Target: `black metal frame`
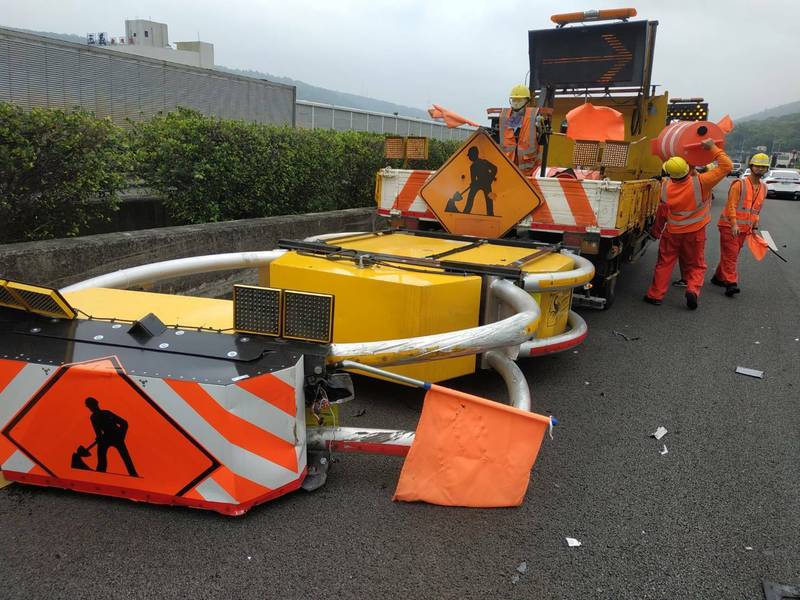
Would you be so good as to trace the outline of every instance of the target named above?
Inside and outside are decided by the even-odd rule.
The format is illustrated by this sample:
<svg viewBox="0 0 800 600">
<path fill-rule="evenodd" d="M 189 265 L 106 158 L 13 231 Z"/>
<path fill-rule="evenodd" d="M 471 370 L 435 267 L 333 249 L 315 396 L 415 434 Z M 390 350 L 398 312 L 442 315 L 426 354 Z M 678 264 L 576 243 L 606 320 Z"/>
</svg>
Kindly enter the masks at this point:
<svg viewBox="0 0 800 600">
<path fill-rule="evenodd" d="M 380 233 L 383 235 L 402 234 L 439 239 L 469 242 L 466 246 L 421 258 L 405 257 L 397 255 L 364 251 L 318 242 L 287 240 L 279 240 L 277 247 L 318 256 L 352 261 L 359 264 L 391 263 L 406 266 L 442 269 L 445 273 L 466 274 L 495 276 L 520 280 L 525 274 L 521 268 L 533 261 L 560 250 L 561 244 L 553 245 L 519 240 L 487 239 L 451 234 L 444 232 L 422 232 L 413 230 L 396 229 Z M 468 250 L 482 245 L 488 245 L 531 249 L 535 251 L 515 261 L 510 266 L 500 265 L 489 265 L 453 260 L 440 260 L 441 257 Z"/>
</svg>

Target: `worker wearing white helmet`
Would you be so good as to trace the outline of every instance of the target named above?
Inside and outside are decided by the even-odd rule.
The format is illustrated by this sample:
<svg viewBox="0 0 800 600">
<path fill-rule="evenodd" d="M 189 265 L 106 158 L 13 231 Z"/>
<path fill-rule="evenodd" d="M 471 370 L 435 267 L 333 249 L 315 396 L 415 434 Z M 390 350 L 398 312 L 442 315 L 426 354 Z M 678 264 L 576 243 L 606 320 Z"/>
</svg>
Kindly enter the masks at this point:
<svg viewBox="0 0 800 600">
<path fill-rule="evenodd" d="M 536 125 L 538 110 L 532 103 L 532 98 L 529 88 L 523 84 L 517 84 L 511 90 L 509 97 L 510 108 L 506 108 L 501 111 L 499 121 L 499 141 L 502 151 L 526 175 L 532 175 L 535 169 L 540 164 L 539 153 L 538 134 Z"/>
<path fill-rule="evenodd" d="M 687 307 L 692 310 L 696 309 L 706 270 L 705 256 L 706 226 L 710 221 L 711 190 L 732 170 L 732 162 L 725 152 L 714 144 L 713 140 L 707 138 L 702 145 L 712 152 L 717 167 L 698 175 L 682 157 L 674 156 L 662 164 L 668 178 L 663 179 L 660 211 L 666 216 L 666 225 L 663 232 L 655 232 L 661 235 L 657 262 L 652 282 L 644 298 L 645 302 L 657 305 L 661 304 L 669 285 L 670 278 L 676 262 L 680 263 L 681 272 L 687 283 L 685 298 Z"/>
</svg>

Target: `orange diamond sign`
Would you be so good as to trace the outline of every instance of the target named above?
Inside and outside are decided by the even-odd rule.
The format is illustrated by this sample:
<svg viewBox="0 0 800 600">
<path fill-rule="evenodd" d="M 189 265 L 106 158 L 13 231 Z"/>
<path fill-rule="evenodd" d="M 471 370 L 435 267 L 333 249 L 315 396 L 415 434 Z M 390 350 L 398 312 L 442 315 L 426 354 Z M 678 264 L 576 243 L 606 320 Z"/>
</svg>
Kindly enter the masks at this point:
<svg viewBox="0 0 800 600">
<path fill-rule="evenodd" d="M 4 435 L 50 476 L 62 480 L 180 496 L 197 484 L 219 466 L 218 461 L 184 431 L 139 387 L 129 378 L 116 358 L 111 357 L 62 366 L 28 402 L 3 431 Z"/>
<path fill-rule="evenodd" d="M 502 151 L 486 132 L 478 129 L 466 142 L 433 176 L 420 190 L 420 194 L 445 229 L 450 233 L 489 238 L 499 238 L 542 203 L 528 180 Z"/>
</svg>

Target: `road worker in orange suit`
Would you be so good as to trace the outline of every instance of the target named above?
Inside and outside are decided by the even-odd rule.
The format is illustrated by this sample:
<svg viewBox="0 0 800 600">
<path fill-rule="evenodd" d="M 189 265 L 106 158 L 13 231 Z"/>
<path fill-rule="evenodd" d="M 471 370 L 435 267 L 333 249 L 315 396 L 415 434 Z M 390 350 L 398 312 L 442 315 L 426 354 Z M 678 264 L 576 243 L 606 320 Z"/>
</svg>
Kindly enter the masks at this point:
<svg viewBox="0 0 800 600">
<path fill-rule="evenodd" d="M 531 176 L 540 163 L 537 124 L 538 109 L 532 105 L 532 98 L 528 87 L 523 84 L 517 84 L 512 88 L 509 99 L 510 107 L 502 110 L 499 119 L 499 144 L 504 154 L 527 176 Z"/>
<path fill-rule="evenodd" d="M 656 267 L 651 285 L 644 298 L 645 303 L 660 305 L 667 291 L 676 261 L 680 263 L 681 272 L 687 283 L 685 295 L 687 308 L 696 310 L 706 271 L 705 253 L 706 227 L 710 220 L 711 193 L 713 189 L 732 169 L 732 162 L 725 152 L 714 144 L 713 140 L 707 138 L 702 145 L 712 153 L 718 166 L 701 174 L 695 173 L 683 158 L 674 156 L 664 162 L 663 167 L 668 177 L 662 180 L 660 213 L 667 219 L 663 232 L 652 230 L 653 237 L 661 237 Z"/>
<path fill-rule="evenodd" d="M 727 288 L 724 295 L 731 297 L 739 293 L 737 267 L 739 253 L 748 236 L 757 229 L 761 210 L 766 194 L 766 185 L 761 180 L 769 169 L 770 164 L 769 157 L 762 152 L 752 157 L 749 164 L 750 174 L 743 178 L 733 182 L 729 188 L 727 204 L 721 215 L 717 225 L 720 233 L 720 261 L 711 282 L 715 285 Z"/>
</svg>

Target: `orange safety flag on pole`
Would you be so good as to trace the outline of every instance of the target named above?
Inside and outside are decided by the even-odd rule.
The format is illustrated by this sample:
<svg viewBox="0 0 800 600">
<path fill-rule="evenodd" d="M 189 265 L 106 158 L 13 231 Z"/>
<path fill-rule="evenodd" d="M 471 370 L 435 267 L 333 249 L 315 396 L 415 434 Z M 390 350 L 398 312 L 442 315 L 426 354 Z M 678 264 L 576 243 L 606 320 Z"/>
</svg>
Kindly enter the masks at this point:
<svg viewBox="0 0 800 600">
<path fill-rule="evenodd" d="M 625 141 L 625 126 L 624 117 L 622 113 L 612 108 L 604 106 L 596 106 L 587 102 L 569 111 L 565 116 L 568 124 L 566 136 L 574 140 L 611 141 Z"/>
<path fill-rule="evenodd" d="M 769 250 L 769 245 L 767 241 L 754 233 L 750 233 L 747 237 L 747 245 L 756 260 L 761 261 L 766 255 Z"/>
<path fill-rule="evenodd" d="M 403 466 L 394 498 L 400 501 L 422 501 L 439 505 L 473 507 L 504 507 L 521 505 L 527 489 L 531 470 L 546 432 L 551 425 L 550 418 L 433 384 L 426 396 L 415 438 Z"/>
<path fill-rule="evenodd" d="M 436 104 L 427 110 L 432 119 L 443 120 L 448 128 L 455 128 L 465 124 L 477 127 L 479 127 L 479 124 L 455 113 Z"/>
<path fill-rule="evenodd" d="M 734 127 L 734 124 L 730 116 L 726 114 L 717 124 L 722 131 L 726 135 L 732 131 Z"/>
</svg>

